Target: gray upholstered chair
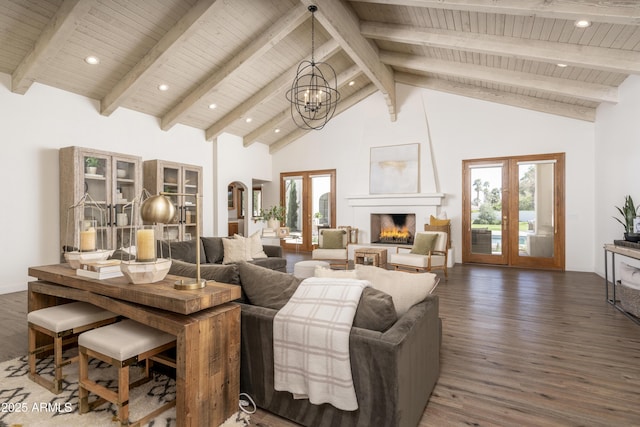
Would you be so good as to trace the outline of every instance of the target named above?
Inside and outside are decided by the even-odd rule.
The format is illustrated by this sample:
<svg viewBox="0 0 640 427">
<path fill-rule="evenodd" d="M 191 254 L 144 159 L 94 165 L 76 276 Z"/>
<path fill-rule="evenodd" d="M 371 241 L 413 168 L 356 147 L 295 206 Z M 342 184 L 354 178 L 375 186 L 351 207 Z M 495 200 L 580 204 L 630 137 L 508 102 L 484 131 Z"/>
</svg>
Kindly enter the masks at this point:
<svg viewBox="0 0 640 427">
<path fill-rule="evenodd" d="M 402 269 L 413 270 L 417 272 L 424 271 L 429 272 L 435 269 L 442 269 L 447 279 L 447 262 L 448 253 L 447 249 L 448 243 L 448 233 L 441 231 L 427 231 L 416 233 L 413 247 L 410 249 L 399 248 L 397 253 L 388 255 L 388 264 L 392 265 L 396 270 Z"/>
<path fill-rule="evenodd" d="M 347 247 L 349 240 L 349 236 L 346 229 L 330 229 L 320 229 L 318 239 L 318 247 L 312 251 L 312 259 L 326 261 L 333 265 L 344 266 L 346 270 L 348 267 L 348 254 Z"/>
</svg>

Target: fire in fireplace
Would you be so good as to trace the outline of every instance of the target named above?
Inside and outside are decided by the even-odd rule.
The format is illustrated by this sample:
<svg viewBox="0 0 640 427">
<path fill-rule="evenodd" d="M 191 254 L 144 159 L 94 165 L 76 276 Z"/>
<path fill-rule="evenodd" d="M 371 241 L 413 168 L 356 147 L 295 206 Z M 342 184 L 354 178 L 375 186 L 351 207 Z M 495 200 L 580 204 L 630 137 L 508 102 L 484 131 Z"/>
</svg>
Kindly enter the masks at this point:
<svg viewBox="0 0 640 427">
<path fill-rule="evenodd" d="M 414 239 L 416 222 L 415 218 L 415 214 L 371 214 L 371 229 L 372 243 L 395 244 L 412 244 Z"/>
</svg>

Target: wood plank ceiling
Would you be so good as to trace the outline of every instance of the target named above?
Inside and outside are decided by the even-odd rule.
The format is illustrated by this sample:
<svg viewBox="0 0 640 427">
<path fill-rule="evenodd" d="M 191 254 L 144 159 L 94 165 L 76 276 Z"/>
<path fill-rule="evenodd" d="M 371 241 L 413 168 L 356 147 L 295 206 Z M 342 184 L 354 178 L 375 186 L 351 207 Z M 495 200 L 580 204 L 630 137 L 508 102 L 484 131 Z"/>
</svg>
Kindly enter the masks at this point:
<svg viewBox="0 0 640 427">
<path fill-rule="evenodd" d="M 257 142 L 269 145 L 273 153 L 306 133 L 294 126 L 285 96 L 300 61 L 310 57 L 311 35 L 309 5 L 316 4 L 316 60 L 329 62 L 336 70 L 341 98 L 336 115 L 378 90 L 383 94 L 391 122 L 396 118 L 395 81 L 407 84 L 593 122 L 598 104 L 617 102 L 618 87 L 629 74 L 640 74 L 640 0 L 631 0 L 269 0 L 0 0 L 0 71 L 11 75 L 11 91 L 27 95 L 33 81 L 99 100 L 101 114 L 108 116 L 121 107 L 157 116 L 164 131 L 179 123 L 204 130 L 207 140 L 226 132 L 242 136 L 246 146 Z M 96 66 L 84 62 L 90 54 L 100 59 Z M 591 22 L 585 29 L 573 24 L 582 18 Z M 169 86 L 165 92 L 157 88 L 162 84 Z"/>
</svg>

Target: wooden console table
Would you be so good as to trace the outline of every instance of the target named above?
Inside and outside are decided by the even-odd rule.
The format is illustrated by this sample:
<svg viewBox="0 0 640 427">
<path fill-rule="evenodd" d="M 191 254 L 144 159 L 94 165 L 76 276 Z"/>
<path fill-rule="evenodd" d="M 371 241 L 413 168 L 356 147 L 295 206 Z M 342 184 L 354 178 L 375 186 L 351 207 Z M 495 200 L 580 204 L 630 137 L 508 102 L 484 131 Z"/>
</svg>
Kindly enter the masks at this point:
<svg viewBox="0 0 640 427">
<path fill-rule="evenodd" d="M 169 275 L 162 281 L 151 284 L 132 285 L 123 277 L 104 280 L 96 280 L 78 276 L 67 264 L 29 267 L 28 274 L 40 280 L 30 282 L 28 286 L 28 312 L 74 300 L 87 302 L 171 334 L 177 336 L 176 385 L 176 406 L 177 426 L 218 426 L 237 411 L 239 396 L 240 340 L 240 306 L 230 302 L 240 297 L 240 287 L 216 282 L 208 282 L 206 288 L 195 290 L 175 290 L 172 285 L 179 277 Z"/>
<path fill-rule="evenodd" d="M 620 306 L 617 304 L 616 291 L 615 262 L 615 256 L 616 254 L 639 260 L 640 260 L 640 250 L 623 246 L 619 246 L 612 244 L 604 244 L 604 258 L 605 280 L 605 290 L 606 300 L 629 318 L 638 324 L 640 324 L 640 319 L 639 319 L 627 312 Z M 612 277 L 612 281 L 613 285 L 612 290 L 612 299 L 609 298 L 608 262 L 608 254 L 611 253 Z"/>
</svg>

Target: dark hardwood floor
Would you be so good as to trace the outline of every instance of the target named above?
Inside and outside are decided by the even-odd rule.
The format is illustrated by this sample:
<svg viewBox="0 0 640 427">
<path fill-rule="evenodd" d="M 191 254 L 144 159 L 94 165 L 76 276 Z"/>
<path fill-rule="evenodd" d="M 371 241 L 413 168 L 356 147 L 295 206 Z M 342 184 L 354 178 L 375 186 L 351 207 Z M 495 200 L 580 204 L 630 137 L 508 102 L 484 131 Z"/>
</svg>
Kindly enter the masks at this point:
<svg viewBox="0 0 640 427">
<path fill-rule="evenodd" d="M 439 297 L 443 331 L 440 378 L 419 426 L 640 426 L 640 327 L 605 301 L 603 279 L 594 273 L 538 271 L 458 264 L 449 271 L 449 281 L 442 280 L 435 292 Z M 26 292 L 0 295 L 2 329 L 0 333 L 0 362 L 26 353 Z M 260 410 L 252 418 L 252 425 L 276 427 L 296 425 Z M 303 253 L 287 254 L 290 270 L 296 261 L 309 257 Z"/>
</svg>

